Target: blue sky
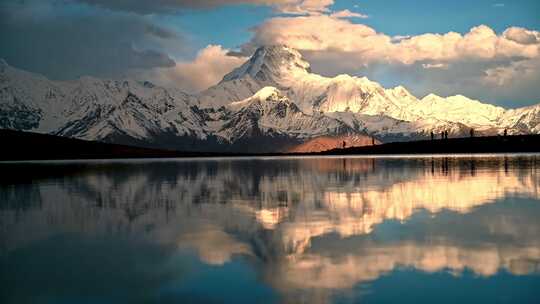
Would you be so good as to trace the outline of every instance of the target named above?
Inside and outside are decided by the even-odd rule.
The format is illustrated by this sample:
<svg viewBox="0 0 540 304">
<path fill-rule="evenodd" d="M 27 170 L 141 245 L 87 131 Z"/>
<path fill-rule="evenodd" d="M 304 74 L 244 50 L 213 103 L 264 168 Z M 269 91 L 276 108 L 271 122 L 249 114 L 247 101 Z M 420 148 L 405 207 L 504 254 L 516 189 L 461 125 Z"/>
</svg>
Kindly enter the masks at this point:
<svg viewBox="0 0 540 304">
<path fill-rule="evenodd" d="M 388 0 L 382 1 L 370 0 L 346 0 L 336 2 L 334 9 L 350 8 L 357 4 L 359 10 L 371 16 L 362 22 L 370 25 L 377 29 L 390 35 L 413 35 L 428 32 L 435 32 L 442 33 L 450 31 L 464 32 L 479 24 L 485 24 L 500 32 L 510 26 L 520 26 L 538 29 L 540 25 L 539 13 L 540 9 L 540 1 L 531 0 L 501 1 L 478 0 L 470 1 L 464 0 L 444 1 L 422 0 L 408 1 Z"/>
<path fill-rule="evenodd" d="M 315 72 L 330 76 L 342 73 L 368 77 L 387 86 L 404 85 L 419 97 L 432 92 L 441 95 L 461 94 L 507 107 L 513 107 L 540 102 L 540 19 L 540 1 L 530 0 L 499 1 L 371 0 L 147 0 L 0 0 L 0 56 L 11 65 L 57 79 L 67 79 L 88 75 L 103 77 L 146 77 L 155 82 L 176 86 L 191 92 L 200 90 L 216 82 L 229 70 L 240 64 L 246 57 L 228 56 L 230 50 L 240 51 L 246 56 L 256 47 L 265 44 L 284 43 L 296 48 L 311 62 Z M 331 14 L 345 10 L 369 16 L 365 19 L 358 16 L 339 17 Z M 453 35 L 448 32 L 458 32 L 460 36 Z M 403 41 L 395 36 L 406 37 Z"/>
<path fill-rule="evenodd" d="M 192 43 L 200 49 L 210 44 L 218 44 L 230 49 L 234 49 L 248 40 L 251 36 L 250 28 L 258 25 L 261 21 L 276 15 L 270 7 L 246 5 L 236 5 L 234 6 L 226 6 L 208 10 L 191 10 L 180 15 L 167 16 L 167 17 L 157 21 L 165 25 L 185 33 L 189 36 Z"/>
</svg>

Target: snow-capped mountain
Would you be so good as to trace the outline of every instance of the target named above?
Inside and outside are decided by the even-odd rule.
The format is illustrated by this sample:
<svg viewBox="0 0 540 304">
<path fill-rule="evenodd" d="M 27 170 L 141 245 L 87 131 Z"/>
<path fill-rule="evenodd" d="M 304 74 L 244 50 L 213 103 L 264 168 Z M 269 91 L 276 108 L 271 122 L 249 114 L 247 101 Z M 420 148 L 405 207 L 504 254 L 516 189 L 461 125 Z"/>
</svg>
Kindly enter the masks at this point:
<svg viewBox="0 0 540 304">
<path fill-rule="evenodd" d="M 231 142 L 240 138 L 247 138 L 264 134 L 283 135 L 299 139 L 307 139 L 315 136 L 328 135 L 335 135 L 352 133 L 360 129 L 353 128 L 340 121 L 324 115 L 308 115 L 303 113 L 299 108 L 277 89 L 273 87 L 264 87 L 252 96 L 242 101 L 234 102 L 228 105 L 228 109 L 233 113 L 231 117 L 217 133 Z"/>
<path fill-rule="evenodd" d="M 16 69 L 0 59 L 0 127 L 95 140 L 179 149 L 200 150 L 275 151 L 291 150 L 293 146 L 317 138 L 373 136 L 382 141 L 405 140 L 429 137 L 432 131 L 437 135 L 446 130 L 453 136 L 466 135 L 472 127 L 479 133 L 496 134 L 507 128 L 510 134 L 540 133 L 540 105 L 510 110 L 484 103 L 459 95 L 445 98 L 431 94 L 419 100 L 402 86 L 386 89 L 379 84 L 366 78 L 343 75 L 324 77 L 311 72 L 309 63 L 304 60 L 299 52 L 285 46 L 260 47 L 249 60 L 223 77 L 222 81 L 197 95 L 190 95 L 173 88 L 162 88 L 151 83 L 131 80 L 106 80 L 90 77 L 84 77 L 69 81 L 52 81 L 42 76 Z M 352 143 L 368 142 L 372 140 L 356 140 Z"/>
<path fill-rule="evenodd" d="M 200 110 L 197 104 L 197 97 L 172 89 L 166 89 L 147 82 L 105 80 L 89 77 L 84 77 L 71 81 L 51 81 L 42 76 L 16 69 L 2 62 L 0 73 L 0 127 L 92 140 L 180 149 L 203 150 L 278 151 L 317 136 L 361 132 L 325 115 L 307 115 L 277 89 L 272 87 L 263 88 L 251 97 L 220 108 Z"/>
<path fill-rule="evenodd" d="M 208 137 L 205 122 L 205 116 L 198 109 L 191 106 L 193 97 L 177 90 L 158 87 L 148 82 L 142 83 L 131 80 L 118 81 L 84 77 L 76 80 L 59 82 L 49 80 L 42 76 L 26 72 L 11 67 L 4 63 L 0 69 L 0 127 L 14 129 L 46 133 L 91 140 L 130 142 L 135 141 L 145 142 L 167 134 L 177 137 L 192 137 L 203 139 Z"/>
<path fill-rule="evenodd" d="M 319 113 L 344 121 L 349 125 L 363 127 L 369 133 L 382 137 L 396 138 L 425 137 L 432 131 L 436 133 L 446 130 L 453 136 L 468 134 L 470 127 L 481 133 L 495 134 L 508 127 L 510 133 L 538 132 L 538 114 L 534 107 L 512 110 L 508 110 L 459 95 L 444 98 L 431 93 L 420 100 L 401 86 L 390 89 L 386 89 L 379 84 L 364 77 L 354 77 L 342 74 L 332 78 L 311 73 L 309 63 L 304 60 L 299 52 L 285 46 L 269 46 L 258 49 L 246 63 L 225 76 L 221 82 L 200 94 L 199 103 L 201 107 L 215 107 L 229 104 L 237 100 L 249 97 L 265 86 L 273 86 L 279 89 L 306 114 Z M 518 124 L 512 122 L 524 119 Z"/>
<path fill-rule="evenodd" d="M 250 60 L 224 77 L 220 83 L 201 94 L 200 101 L 201 106 L 213 107 L 227 104 L 250 96 L 264 86 L 274 86 L 280 89 L 306 113 L 321 112 L 327 113 L 346 112 L 376 116 L 382 115 L 405 121 L 415 121 L 419 119 L 429 119 L 466 124 L 472 126 L 495 125 L 499 117 L 506 111 L 502 108 L 480 102 L 460 95 L 444 98 L 431 94 L 420 100 L 401 86 L 391 89 L 386 89 L 379 84 L 364 77 L 354 77 L 347 75 L 341 75 L 331 78 L 311 73 L 309 63 L 303 60 L 299 52 L 284 46 L 271 46 L 258 49 Z"/>
<path fill-rule="evenodd" d="M 504 108 L 482 103 L 476 100 L 473 100 L 461 95 L 452 96 L 447 98 L 443 98 L 434 94 L 429 94 L 416 103 L 412 103 L 408 110 L 416 116 L 424 118 L 432 118 L 443 121 L 449 121 L 462 123 L 472 127 L 496 126 L 500 117 L 505 112 Z"/>
</svg>

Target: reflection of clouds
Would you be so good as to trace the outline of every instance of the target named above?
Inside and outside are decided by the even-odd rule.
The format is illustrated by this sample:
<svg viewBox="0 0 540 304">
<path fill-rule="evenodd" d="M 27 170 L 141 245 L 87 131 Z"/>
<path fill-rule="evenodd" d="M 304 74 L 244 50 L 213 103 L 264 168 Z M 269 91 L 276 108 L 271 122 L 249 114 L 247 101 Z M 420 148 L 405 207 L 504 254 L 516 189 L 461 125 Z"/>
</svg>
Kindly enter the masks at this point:
<svg viewBox="0 0 540 304">
<path fill-rule="evenodd" d="M 217 265 L 222 265 L 229 261 L 233 255 L 238 254 L 251 255 L 251 249 L 247 244 L 237 241 L 230 235 L 221 230 L 221 227 L 217 227 L 210 224 L 198 227 L 197 231 L 183 233 L 178 241 L 178 247 L 181 249 L 196 249 L 200 259 L 208 264 Z"/>
<path fill-rule="evenodd" d="M 350 288 L 359 283 L 369 282 L 402 266 L 427 272 L 448 271 L 459 274 L 466 268 L 481 276 L 491 276 L 504 269 L 513 274 L 527 274 L 540 271 L 539 209 L 535 207 L 540 197 L 540 179 L 537 168 L 530 164 L 522 167 L 496 159 L 486 161 L 404 160 L 356 159 L 293 159 L 257 161 L 210 161 L 137 164 L 81 172 L 75 176 L 52 178 L 22 186 L 0 188 L 0 197 L 8 202 L 0 212 L 0 249 L 9 251 L 58 234 L 77 233 L 88 235 L 118 235 L 147 240 L 167 247 L 194 251 L 203 262 L 214 265 L 224 265 L 234 256 L 248 256 L 263 262 L 257 264 L 265 279 L 288 298 L 292 293 L 305 292 L 309 301 L 324 301 L 332 290 Z M 378 239 L 378 226 L 389 220 L 396 220 L 401 223 L 396 234 L 407 229 L 400 237 Z M 511 196 L 533 199 L 529 212 L 519 212 L 523 205 L 515 204 L 501 210 L 493 203 Z M 422 209 L 432 216 L 431 224 L 414 222 L 414 215 Z M 454 217 L 447 222 L 443 222 L 444 209 Z M 298 302 L 294 295 L 290 302 Z"/>
<path fill-rule="evenodd" d="M 478 275 L 487 276 L 496 274 L 501 268 L 517 275 L 540 271 L 540 247 L 508 247 L 491 245 L 474 248 L 466 248 L 441 244 L 433 245 L 414 242 L 404 242 L 396 244 L 385 245 L 379 244 L 370 244 L 356 253 L 337 258 L 310 254 L 292 257 L 284 261 L 280 269 L 280 276 L 276 277 L 274 283 L 282 288 L 288 289 L 301 288 L 318 288 L 337 289 L 350 288 L 361 282 L 371 281 L 399 267 L 411 267 L 428 273 L 446 270 L 459 273 L 468 268 Z M 311 280 L 305 280 L 307 276 Z"/>
</svg>

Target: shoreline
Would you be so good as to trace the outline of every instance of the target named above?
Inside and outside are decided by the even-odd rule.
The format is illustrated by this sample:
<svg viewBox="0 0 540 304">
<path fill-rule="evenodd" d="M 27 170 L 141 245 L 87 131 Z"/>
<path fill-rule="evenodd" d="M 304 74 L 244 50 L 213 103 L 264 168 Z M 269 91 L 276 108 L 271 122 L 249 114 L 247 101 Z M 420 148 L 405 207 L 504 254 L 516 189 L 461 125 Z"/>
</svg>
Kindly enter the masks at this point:
<svg viewBox="0 0 540 304">
<path fill-rule="evenodd" d="M 377 145 L 336 149 L 321 152 L 301 153 L 234 153 L 178 151 L 148 148 L 74 139 L 51 135 L 9 130 L 0 130 L 0 138 L 3 143 L 3 147 L 0 151 L 0 162 L 58 160 L 150 159 L 185 158 L 227 158 L 260 157 L 350 156 L 397 156 L 446 155 L 529 153 L 540 153 L 540 134 L 534 135 L 518 135 L 474 137 L 441 139 L 385 143 Z"/>
</svg>

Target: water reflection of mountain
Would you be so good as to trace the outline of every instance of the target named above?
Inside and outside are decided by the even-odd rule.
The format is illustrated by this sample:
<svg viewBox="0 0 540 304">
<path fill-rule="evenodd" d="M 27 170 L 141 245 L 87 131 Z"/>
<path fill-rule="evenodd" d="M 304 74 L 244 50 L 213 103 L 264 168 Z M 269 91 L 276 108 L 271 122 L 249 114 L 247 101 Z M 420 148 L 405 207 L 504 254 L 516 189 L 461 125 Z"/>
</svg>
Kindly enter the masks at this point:
<svg viewBox="0 0 540 304">
<path fill-rule="evenodd" d="M 0 183 L 0 234 L 2 253 L 57 234 L 78 233 L 89 235 L 122 235 L 184 250 L 194 250 L 205 263 L 220 265 L 239 255 L 256 262 L 265 280 L 284 294 L 286 299 L 297 301 L 297 290 L 310 290 L 308 299 L 324 301 L 332 290 L 349 288 L 359 283 L 370 281 L 399 267 L 409 267 L 427 272 L 444 271 L 459 273 L 466 268 L 479 275 L 490 276 L 502 269 L 514 274 L 538 272 L 540 265 L 540 224 L 537 219 L 540 214 L 540 172 L 537 157 L 477 158 L 344 159 L 336 158 L 314 159 L 269 159 L 173 161 L 77 164 L 51 164 L 39 166 L 1 165 L 12 178 Z M 400 227 L 388 233 L 385 227 L 394 223 Z"/>
</svg>

